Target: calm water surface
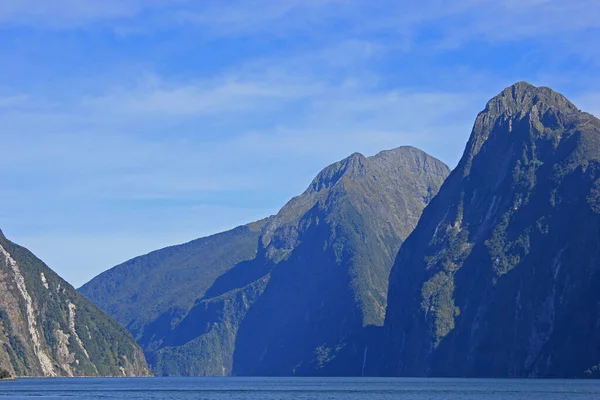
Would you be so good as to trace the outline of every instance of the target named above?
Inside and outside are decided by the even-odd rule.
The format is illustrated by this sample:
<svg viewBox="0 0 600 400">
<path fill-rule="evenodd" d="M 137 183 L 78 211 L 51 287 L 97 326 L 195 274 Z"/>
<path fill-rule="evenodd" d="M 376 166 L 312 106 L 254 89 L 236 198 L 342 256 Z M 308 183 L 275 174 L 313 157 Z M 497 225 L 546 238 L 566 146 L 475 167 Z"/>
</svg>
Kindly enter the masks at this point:
<svg viewBox="0 0 600 400">
<path fill-rule="evenodd" d="M 450 379 L 374 378 L 114 378 L 110 379 L 94 378 L 77 378 L 73 379 L 24 379 L 0 382 L 0 399 L 58 399 L 105 400 L 120 399 L 131 400 L 162 399 L 167 400 L 174 399 L 215 400 L 219 399 L 280 400 L 297 399 L 338 400 L 342 399 L 457 400 L 503 399 L 552 400 L 575 399 L 600 399 L 600 381 L 588 380 L 506 380 Z"/>
</svg>

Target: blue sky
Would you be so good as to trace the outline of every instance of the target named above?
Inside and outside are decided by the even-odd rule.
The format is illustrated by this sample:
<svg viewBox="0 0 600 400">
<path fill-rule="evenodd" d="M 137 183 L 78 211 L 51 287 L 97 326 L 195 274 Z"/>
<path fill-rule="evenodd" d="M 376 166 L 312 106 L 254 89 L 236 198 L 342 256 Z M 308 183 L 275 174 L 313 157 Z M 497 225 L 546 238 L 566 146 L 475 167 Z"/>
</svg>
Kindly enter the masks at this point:
<svg viewBox="0 0 600 400">
<path fill-rule="evenodd" d="M 203 0 L 1 0 L 0 5 L 0 197 L 0 228 L 13 240 L 29 248 L 76 287 L 98 273 L 139 254 L 220 231 L 273 214 L 291 197 L 302 192 L 321 168 L 356 151 L 368 155 L 402 145 L 414 145 L 454 166 L 460 157 L 476 115 L 488 99 L 516 81 L 524 80 L 560 91 L 585 110 L 600 116 L 600 3 L 596 0 L 561 1 L 545 0 L 372 1 L 330 0 Z"/>
</svg>

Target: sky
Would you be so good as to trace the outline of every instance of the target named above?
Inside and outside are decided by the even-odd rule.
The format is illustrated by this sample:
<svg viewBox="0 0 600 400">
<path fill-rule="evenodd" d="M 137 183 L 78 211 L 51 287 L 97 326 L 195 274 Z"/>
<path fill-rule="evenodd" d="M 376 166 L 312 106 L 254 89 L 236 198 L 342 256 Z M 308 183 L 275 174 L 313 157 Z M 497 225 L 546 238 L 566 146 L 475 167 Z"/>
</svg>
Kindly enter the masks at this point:
<svg viewBox="0 0 600 400">
<path fill-rule="evenodd" d="M 0 227 L 9 239 L 27 247 L 76 288 L 110 267 L 149 251 L 212 234 L 274 214 L 293 196 L 300 194 L 322 168 L 357 151 L 367 156 L 402 145 L 416 146 L 454 167 L 462 154 L 475 117 L 487 100 L 518 80 L 551 87 L 570 98 L 579 108 L 600 116 L 600 3 L 596 0 L 495 0 L 415 1 L 381 0 L 1 0 L 0 13 Z"/>
</svg>

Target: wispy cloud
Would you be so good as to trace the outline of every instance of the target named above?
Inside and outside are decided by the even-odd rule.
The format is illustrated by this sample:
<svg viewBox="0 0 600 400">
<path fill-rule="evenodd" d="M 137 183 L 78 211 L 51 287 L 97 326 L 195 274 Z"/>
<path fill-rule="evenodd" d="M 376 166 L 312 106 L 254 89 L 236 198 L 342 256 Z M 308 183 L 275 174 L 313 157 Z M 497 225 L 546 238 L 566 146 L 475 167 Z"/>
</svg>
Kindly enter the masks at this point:
<svg viewBox="0 0 600 400">
<path fill-rule="evenodd" d="M 0 4 L 0 26 L 25 26 L 36 29 L 60 29 L 58 30 L 89 28 L 95 24 L 127 20 L 138 16 L 146 11 L 150 11 L 170 5 L 184 4 L 184 1 L 176 0 L 51 0 L 47 1 L 29 0 L 3 0 Z"/>
<path fill-rule="evenodd" d="M 95 112 L 128 114 L 136 117 L 145 116 L 149 118 L 156 117 L 178 117 L 233 112 L 250 111 L 259 107 L 264 107 L 266 102 L 279 102 L 308 96 L 321 89 L 316 84 L 309 82 L 302 84 L 295 82 L 251 81 L 232 76 L 206 81 L 194 81 L 179 83 L 169 83 L 154 75 L 150 75 L 132 87 L 120 87 L 98 96 L 89 96 L 82 99 L 82 106 Z"/>
<path fill-rule="evenodd" d="M 524 1 L 508 0 L 491 2 L 474 0 L 464 3 L 465 7 L 451 19 L 439 21 L 438 28 L 442 38 L 436 47 L 449 48 L 456 48 L 472 42 L 480 42 L 497 43 L 530 40 L 541 42 L 549 41 L 550 49 L 563 48 L 568 51 L 573 39 L 573 35 L 596 30 L 594 36 L 599 37 L 600 21 L 596 16 L 598 6 L 597 2 L 585 0 L 574 2 L 567 2 L 551 0 L 538 0 Z M 593 46 L 584 51 L 599 54 Z"/>
<path fill-rule="evenodd" d="M 17 106 L 22 105 L 26 103 L 28 99 L 28 96 L 23 94 L 19 94 L 21 95 L 14 95 L 2 97 L 0 95 L 0 108 L 5 108 Z"/>
<path fill-rule="evenodd" d="M 176 21 L 193 23 L 209 28 L 213 34 L 239 35 L 296 34 L 298 29 L 307 32 L 334 22 L 349 24 L 345 27 L 347 31 L 356 35 L 384 31 L 399 33 L 411 33 L 424 28 L 438 32 L 439 36 L 444 36 L 443 41 L 462 42 L 477 40 L 504 41 L 548 36 L 555 37 L 568 33 L 600 28 L 600 21 L 596 16 L 598 5 L 595 0 L 582 0 L 574 2 L 567 2 L 556 0 L 502 0 L 498 1 L 480 0 L 460 0 L 453 2 L 430 0 L 418 2 L 399 1 L 361 2 L 331 0 L 311 1 L 289 0 L 275 3 L 267 0 L 254 2 L 207 2 L 205 7 L 181 9 L 175 13 Z M 367 14 L 372 18 L 360 18 Z"/>
<path fill-rule="evenodd" d="M 334 0 L 310 0 L 304 1 L 292 0 L 277 2 L 260 1 L 254 2 L 207 2 L 201 7 L 177 10 L 172 15 L 174 21 L 181 23 L 189 23 L 201 25 L 209 29 L 215 34 L 234 35 L 250 33 L 254 35 L 268 33 L 281 33 L 282 23 L 296 21 L 293 25 L 286 25 L 284 30 L 288 33 L 299 29 L 306 30 L 311 22 L 319 22 L 325 17 L 329 16 L 332 11 L 332 6 L 343 6 L 343 2 Z M 303 20 L 303 25 L 299 22 Z"/>
<path fill-rule="evenodd" d="M 57 0 L 42 2 L 35 0 L 4 0 L 0 5 L 0 23 L 7 25 L 25 25 L 39 29 L 51 28 L 76 29 L 99 23 L 130 23 L 134 26 L 145 26 L 160 29 L 174 29 L 186 24 L 195 25 L 205 28 L 213 35 L 292 35 L 317 29 L 327 28 L 332 22 L 343 24 L 344 31 L 356 35 L 361 35 L 383 30 L 398 33 L 406 33 L 426 27 L 450 36 L 447 40 L 459 42 L 482 39 L 493 40 L 512 40 L 544 36 L 559 36 L 566 33 L 600 28 L 600 23 L 596 13 L 599 4 L 594 0 L 581 0 L 573 2 L 554 0 L 460 0 L 450 3 L 442 0 L 369 2 L 334 0 L 289 0 L 274 2 L 269 0 L 243 1 L 137 0 Z M 326 29 L 330 35 L 340 37 L 331 29 Z M 370 18 L 361 18 L 367 14 Z"/>
<path fill-rule="evenodd" d="M 367 85 L 341 83 L 327 85 L 317 80 L 298 83 L 294 75 L 270 80 L 265 77 L 240 77 L 236 83 L 173 83 L 154 77 L 155 84 L 112 89 L 99 96 L 61 105 L 61 115 L 41 109 L 0 114 L 7 132 L 20 132 L 4 142 L 9 154 L 0 161 L 7 167 L 19 161 L 24 163 L 21 172 L 41 177 L 47 174 L 65 179 L 56 185 L 70 185 L 54 192 L 76 196 L 74 189 L 87 196 L 115 194 L 120 198 L 145 196 L 172 197 L 205 191 L 220 191 L 265 186 L 278 171 L 268 169 L 251 176 L 255 171 L 243 169 L 245 164 L 263 160 L 285 163 L 293 152 L 295 158 L 312 159 L 315 165 L 322 166 L 355 151 L 373 153 L 381 149 L 406 144 L 431 148 L 430 132 L 452 129 L 470 122 L 469 117 L 448 125 L 447 118 L 476 107 L 481 94 L 379 90 Z M 305 175 L 302 186 L 311 178 Z M 463 137 L 468 130 L 461 129 Z"/>
</svg>

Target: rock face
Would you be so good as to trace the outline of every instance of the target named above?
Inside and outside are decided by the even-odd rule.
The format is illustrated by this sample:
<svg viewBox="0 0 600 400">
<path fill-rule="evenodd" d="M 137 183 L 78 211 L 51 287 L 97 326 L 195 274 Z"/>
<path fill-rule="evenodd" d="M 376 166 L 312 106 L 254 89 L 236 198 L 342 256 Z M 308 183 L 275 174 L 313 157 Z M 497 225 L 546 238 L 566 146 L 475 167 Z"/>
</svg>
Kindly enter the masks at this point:
<svg viewBox="0 0 600 400">
<path fill-rule="evenodd" d="M 190 291 L 197 297 L 180 308 L 153 304 L 157 316 L 136 335 L 156 373 L 167 375 L 285 375 L 361 374 L 367 327 L 383 325 L 389 271 L 400 245 L 416 225 L 423 209 L 436 193 L 450 171 L 443 163 L 414 148 L 403 147 L 368 158 L 355 154 L 322 170 L 303 194 L 291 200 L 277 215 L 255 224 L 256 229 L 248 242 L 248 251 L 222 265 L 222 274 L 212 274 L 210 279 L 200 276 L 207 267 L 199 263 L 196 270 L 186 272 L 188 280 L 200 282 L 201 290 Z M 152 267 L 140 258 L 136 272 L 128 262 L 122 266 L 124 279 L 115 284 L 110 275 L 101 275 L 82 288 L 82 292 L 119 320 L 118 302 L 109 305 L 93 293 L 91 287 L 115 287 L 115 292 L 129 288 L 132 281 L 145 282 L 136 289 L 138 298 L 152 287 Z M 194 257 L 205 259 L 219 248 L 227 255 L 240 247 L 235 240 L 224 239 L 219 246 L 197 252 Z M 180 263 L 169 271 L 173 277 L 179 276 Z M 189 252 L 181 250 L 183 259 Z M 114 295 L 109 290 L 106 299 Z"/>
<path fill-rule="evenodd" d="M 563 96 L 547 88 L 518 83 L 493 98 L 478 116 L 462 159 L 425 211 L 417 227 L 401 248 L 391 273 L 385 329 L 387 352 L 384 374 L 391 375 L 477 376 L 502 377 L 577 377 L 597 374 L 600 366 L 600 203 L 600 121 L 591 115 L 580 111 Z"/>
<path fill-rule="evenodd" d="M 415 148 L 403 147 L 367 158 L 357 153 L 323 170 L 302 195 L 291 200 L 263 229 L 258 256 L 253 266 L 257 271 L 256 275 L 269 282 L 261 296 L 249 310 L 240 327 L 234 355 L 234 373 L 240 375 L 360 375 L 364 350 L 363 327 L 382 325 L 387 301 L 387 280 L 394 257 L 403 241 L 416 225 L 424 207 L 436 193 L 449 172 L 446 165 Z"/>
<path fill-rule="evenodd" d="M 11 374 L 7 371 L 3 369 L 0 369 L 0 380 L 7 380 L 12 379 L 12 378 Z"/>
<path fill-rule="evenodd" d="M 11 242 L 0 232 L 0 368 L 13 376 L 55 377 L 60 376 L 144 376 L 149 374 L 144 355 L 127 330 L 103 313 L 26 249 Z"/>
</svg>

